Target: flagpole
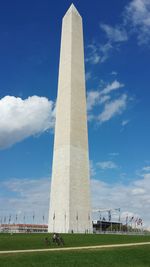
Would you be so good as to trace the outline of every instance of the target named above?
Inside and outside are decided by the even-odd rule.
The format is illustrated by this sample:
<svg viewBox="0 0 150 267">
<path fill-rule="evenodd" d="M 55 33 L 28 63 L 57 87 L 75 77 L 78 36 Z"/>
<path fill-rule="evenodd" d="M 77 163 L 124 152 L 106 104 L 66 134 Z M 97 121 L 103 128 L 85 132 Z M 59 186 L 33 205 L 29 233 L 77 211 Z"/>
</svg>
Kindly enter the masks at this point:
<svg viewBox="0 0 150 267">
<path fill-rule="evenodd" d="M 77 224 L 77 234 L 78 232 L 78 211 L 76 216 Z"/>
<path fill-rule="evenodd" d="M 55 213 L 54 211 L 53 220 L 53 234 L 55 231 Z"/>
<path fill-rule="evenodd" d="M 65 223 L 65 234 L 66 232 L 66 211 L 64 215 Z"/>
</svg>

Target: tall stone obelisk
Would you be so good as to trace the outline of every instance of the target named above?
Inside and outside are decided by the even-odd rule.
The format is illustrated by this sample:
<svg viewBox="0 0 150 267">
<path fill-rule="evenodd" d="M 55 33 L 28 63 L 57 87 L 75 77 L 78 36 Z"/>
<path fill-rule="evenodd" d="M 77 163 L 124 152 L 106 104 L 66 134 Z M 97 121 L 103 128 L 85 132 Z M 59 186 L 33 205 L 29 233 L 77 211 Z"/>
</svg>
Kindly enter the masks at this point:
<svg viewBox="0 0 150 267">
<path fill-rule="evenodd" d="M 83 40 L 82 19 L 73 3 L 63 18 L 61 44 L 60 60 L 59 73 L 58 92 L 56 110 L 56 117 L 55 134 L 53 160 L 50 202 L 49 223 L 49 232 L 57 232 L 61 233 L 76 232 L 82 233 L 86 231 L 91 232 L 92 230 L 91 213 L 90 192 L 89 169 L 88 139 L 87 130 L 86 100 L 85 87 L 84 53 L 83 46 Z"/>
</svg>

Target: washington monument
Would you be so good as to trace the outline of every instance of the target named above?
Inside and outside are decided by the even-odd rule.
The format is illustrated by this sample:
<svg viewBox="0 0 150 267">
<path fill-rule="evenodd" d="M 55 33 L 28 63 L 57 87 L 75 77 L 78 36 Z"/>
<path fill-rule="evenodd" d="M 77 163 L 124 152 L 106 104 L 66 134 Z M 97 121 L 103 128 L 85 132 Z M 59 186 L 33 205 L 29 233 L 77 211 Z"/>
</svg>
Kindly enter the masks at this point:
<svg viewBox="0 0 150 267">
<path fill-rule="evenodd" d="M 73 3 L 63 18 L 62 27 L 61 46 L 59 72 L 58 90 L 56 110 L 56 116 L 55 133 L 53 159 L 50 202 L 49 223 L 49 232 L 67 233 L 71 232 L 78 233 L 92 232 L 91 211 L 90 189 L 89 168 L 88 138 L 87 129 L 86 101 L 85 82 L 84 58 L 83 39 L 82 19 Z"/>
</svg>

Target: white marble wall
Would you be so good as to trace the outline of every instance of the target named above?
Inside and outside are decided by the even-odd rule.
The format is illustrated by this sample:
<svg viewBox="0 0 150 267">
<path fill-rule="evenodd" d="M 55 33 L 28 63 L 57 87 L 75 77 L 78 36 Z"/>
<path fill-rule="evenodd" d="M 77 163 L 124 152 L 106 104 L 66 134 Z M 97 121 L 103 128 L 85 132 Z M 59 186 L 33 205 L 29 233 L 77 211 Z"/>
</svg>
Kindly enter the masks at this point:
<svg viewBox="0 0 150 267">
<path fill-rule="evenodd" d="M 83 42 L 82 19 L 75 7 L 72 5 L 63 18 L 62 32 L 60 60 L 58 89 L 55 132 L 52 175 L 49 221 L 49 232 L 72 232 L 70 231 L 79 232 L 92 231 L 90 193 L 89 170 L 88 139 L 87 130 L 86 100 L 85 91 L 84 51 L 83 50 Z"/>
</svg>

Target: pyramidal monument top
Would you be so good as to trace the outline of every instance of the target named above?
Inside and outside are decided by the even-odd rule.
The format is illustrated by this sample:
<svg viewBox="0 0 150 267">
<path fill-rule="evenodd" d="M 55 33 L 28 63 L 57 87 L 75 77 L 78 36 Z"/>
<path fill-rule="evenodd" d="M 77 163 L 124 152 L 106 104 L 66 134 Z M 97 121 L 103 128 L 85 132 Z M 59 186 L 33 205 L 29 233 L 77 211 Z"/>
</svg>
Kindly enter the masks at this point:
<svg viewBox="0 0 150 267">
<path fill-rule="evenodd" d="M 74 5 L 73 2 L 67 11 L 64 17 L 69 14 L 71 13 L 75 13 L 77 15 L 81 17 L 78 11 Z"/>
</svg>

